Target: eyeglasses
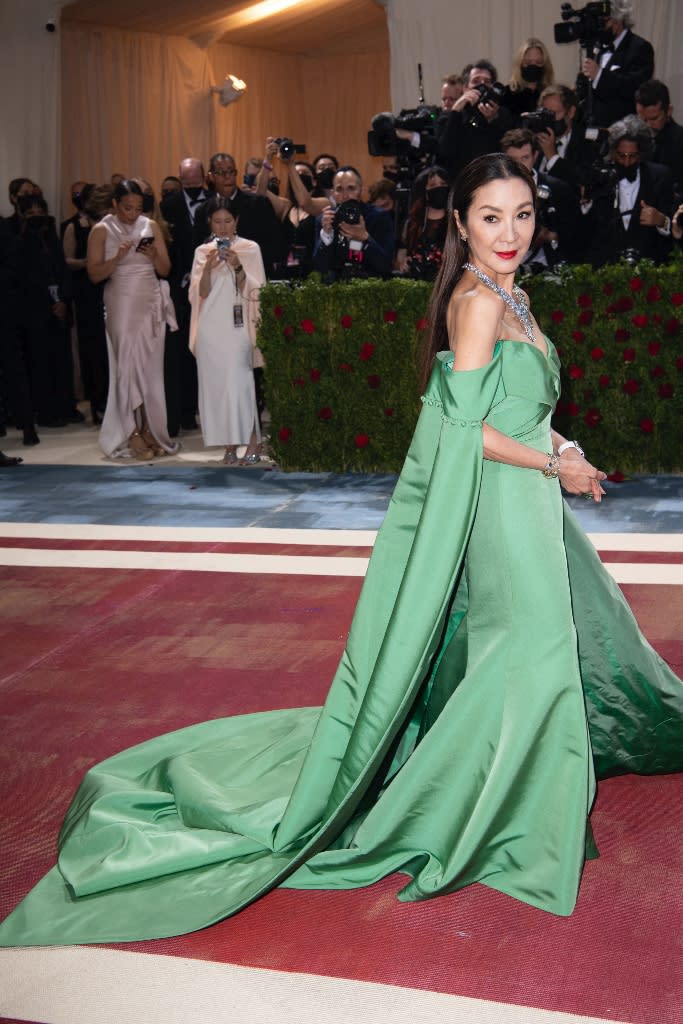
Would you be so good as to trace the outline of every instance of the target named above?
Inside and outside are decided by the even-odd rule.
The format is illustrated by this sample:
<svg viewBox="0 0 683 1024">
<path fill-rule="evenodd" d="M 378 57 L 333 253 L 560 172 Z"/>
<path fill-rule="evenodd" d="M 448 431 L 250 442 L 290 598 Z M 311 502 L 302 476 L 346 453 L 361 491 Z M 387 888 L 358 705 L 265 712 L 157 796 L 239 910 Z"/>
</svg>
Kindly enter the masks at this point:
<svg viewBox="0 0 683 1024">
<path fill-rule="evenodd" d="M 236 175 L 237 171 L 236 168 L 215 168 L 210 171 L 211 175 L 222 177 L 228 177 Z"/>
</svg>

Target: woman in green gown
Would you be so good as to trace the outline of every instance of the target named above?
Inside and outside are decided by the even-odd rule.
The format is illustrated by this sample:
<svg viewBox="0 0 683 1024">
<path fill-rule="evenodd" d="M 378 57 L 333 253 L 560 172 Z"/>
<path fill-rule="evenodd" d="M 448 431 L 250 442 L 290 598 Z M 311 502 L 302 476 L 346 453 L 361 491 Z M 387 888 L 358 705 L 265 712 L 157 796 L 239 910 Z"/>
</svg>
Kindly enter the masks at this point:
<svg viewBox="0 0 683 1024">
<path fill-rule="evenodd" d="M 559 393 L 559 364 L 553 345 L 541 333 L 513 279 L 534 233 L 534 184 L 527 170 L 496 153 L 466 167 L 450 194 L 448 238 L 431 305 L 432 334 L 424 362 L 429 372 L 421 416 L 372 556 L 347 643 L 325 705 L 215 720 L 164 735 L 116 755 L 88 771 L 60 831 L 58 863 L 0 926 L 0 944 L 21 945 L 136 940 L 189 932 L 229 916 L 274 887 L 343 888 L 368 885 L 396 870 L 410 877 L 398 898 L 416 900 L 454 891 L 476 880 L 557 915 L 572 912 L 590 839 L 588 820 L 597 777 L 626 772 L 663 772 L 683 769 L 683 686 L 639 632 L 627 604 L 562 499 L 560 488 L 600 502 L 604 475 L 585 459 L 578 445 L 552 432 L 549 421 Z"/>
</svg>

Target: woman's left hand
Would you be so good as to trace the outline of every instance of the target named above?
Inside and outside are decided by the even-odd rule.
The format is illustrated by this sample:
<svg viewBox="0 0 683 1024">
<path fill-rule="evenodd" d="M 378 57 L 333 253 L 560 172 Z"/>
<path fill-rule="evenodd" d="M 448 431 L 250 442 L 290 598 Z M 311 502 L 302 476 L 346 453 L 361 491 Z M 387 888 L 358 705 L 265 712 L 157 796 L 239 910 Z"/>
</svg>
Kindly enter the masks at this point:
<svg viewBox="0 0 683 1024">
<path fill-rule="evenodd" d="M 239 255 L 231 248 L 224 250 L 225 254 L 224 259 L 230 265 L 233 270 L 242 263 L 241 262 Z"/>
<path fill-rule="evenodd" d="M 583 494 L 599 503 L 606 492 L 601 486 L 601 481 L 606 480 L 606 473 L 597 469 L 575 450 L 569 450 L 561 456 L 558 476 L 562 487 L 568 494 Z"/>
<path fill-rule="evenodd" d="M 139 251 L 153 264 L 155 260 L 157 255 L 157 250 L 156 246 L 153 242 L 152 244 L 142 247 Z"/>
</svg>

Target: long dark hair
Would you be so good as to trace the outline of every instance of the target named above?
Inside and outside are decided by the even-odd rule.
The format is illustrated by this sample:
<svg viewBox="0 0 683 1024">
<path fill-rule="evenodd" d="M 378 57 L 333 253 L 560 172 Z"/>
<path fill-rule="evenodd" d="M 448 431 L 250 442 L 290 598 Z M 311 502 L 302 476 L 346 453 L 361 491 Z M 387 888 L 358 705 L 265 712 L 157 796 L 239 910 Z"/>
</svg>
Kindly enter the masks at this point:
<svg viewBox="0 0 683 1024">
<path fill-rule="evenodd" d="M 113 198 L 118 204 L 126 195 L 135 195 L 143 197 L 143 191 L 141 186 L 135 179 L 123 179 L 114 187 Z"/>
<path fill-rule="evenodd" d="M 414 249 L 423 235 L 425 227 L 425 216 L 427 207 L 426 194 L 427 186 L 430 179 L 437 176 L 448 184 L 449 178 L 448 172 L 442 167 L 438 165 L 434 165 L 427 168 L 418 174 L 413 185 L 411 205 L 406 223 L 406 246 L 408 250 Z M 446 229 L 446 218 L 444 218 L 444 238 Z M 443 245 L 443 237 L 440 241 Z"/>
<path fill-rule="evenodd" d="M 238 214 L 234 200 L 230 198 L 214 195 L 204 204 L 199 208 L 199 212 L 205 224 L 206 230 L 210 235 L 210 220 L 214 213 L 220 210 L 224 210 L 230 213 L 237 223 L 238 218 Z"/>
<path fill-rule="evenodd" d="M 447 311 L 453 290 L 462 276 L 464 264 L 468 261 L 468 244 L 462 240 L 455 221 L 454 212 L 458 212 L 461 223 L 466 226 L 468 213 L 477 190 L 492 181 L 519 178 L 529 187 L 534 205 L 536 201 L 536 188 L 532 175 L 523 164 L 502 153 L 482 155 L 469 163 L 461 172 L 449 193 L 448 208 L 448 225 L 441 266 L 430 299 L 428 311 L 429 328 L 422 340 L 420 348 L 420 377 L 422 390 L 426 387 L 436 353 L 448 349 Z"/>
</svg>

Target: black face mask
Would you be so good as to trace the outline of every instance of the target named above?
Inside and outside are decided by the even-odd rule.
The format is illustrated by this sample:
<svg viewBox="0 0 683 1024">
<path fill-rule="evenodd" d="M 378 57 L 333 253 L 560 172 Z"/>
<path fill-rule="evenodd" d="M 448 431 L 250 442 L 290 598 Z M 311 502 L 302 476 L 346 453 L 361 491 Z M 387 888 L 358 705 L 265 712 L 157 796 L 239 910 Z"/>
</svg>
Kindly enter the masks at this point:
<svg viewBox="0 0 683 1024">
<path fill-rule="evenodd" d="M 437 186 L 426 190 L 426 201 L 428 206 L 434 209 L 447 209 L 448 190 L 448 186 Z"/>
<path fill-rule="evenodd" d="M 562 118 L 555 121 L 553 127 L 553 131 L 556 138 L 558 138 L 563 135 L 566 131 L 567 127 L 566 118 Z"/>
<path fill-rule="evenodd" d="M 46 233 L 52 220 L 52 218 L 48 215 L 33 215 L 26 218 L 26 229 L 36 233 Z"/>
<path fill-rule="evenodd" d="M 184 190 L 191 200 L 196 201 L 204 190 L 200 187 L 186 187 Z"/>
<path fill-rule="evenodd" d="M 82 210 L 82 196 L 80 192 L 72 194 L 71 199 L 72 203 L 77 210 Z"/>
<path fill-rule="evenodd" d="M 614 41 L 615 37 L 610 29 L 605 29 L 598 33 L 598 41 L 605 47 L 609 47 L 613 46 Z"/>
<path fill-rule="evenodd" d="M 310 174 L 299 174 L 302 182 L 309 193 L 313 191 L 313 180 Z"/>
<path fill-rule="evenodd" d="M 324 190 L 333 188 L 333 182 L 336 171 L 332 168 L 326 168 L 317 173 L 317 183 L 320 188 Z"/>
<path fill-rule="evenodd" d="M 161 190 L 161 195 L 162 201 L 166 199 L 177 191 L 176 189 L 169 189 L 165 190 Z"/>
<path fill-rule="evenodd" d="M 537 83 L 542 80 L 545 68 L 534 65 L 521 66 L 521 76 L 524 81 L 530 83 Z"/>
<path fill-rule="evenodd" d="M 638 173 L 639 167 L 638 163 L 627 167 L 619 165 L 618 169 L 619 177 L 620 179 L 628 181 L 632 183 L 636 180 Z"/>
<path fill-rule="evenodd" d="M 145 214 L 149 214 L 153 212 L 154 208 L 154 196 L 151 194 L 143 194 L 142 201 L 142 212 Z"/>
</svg>

